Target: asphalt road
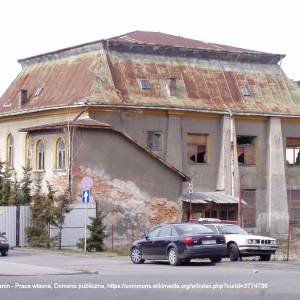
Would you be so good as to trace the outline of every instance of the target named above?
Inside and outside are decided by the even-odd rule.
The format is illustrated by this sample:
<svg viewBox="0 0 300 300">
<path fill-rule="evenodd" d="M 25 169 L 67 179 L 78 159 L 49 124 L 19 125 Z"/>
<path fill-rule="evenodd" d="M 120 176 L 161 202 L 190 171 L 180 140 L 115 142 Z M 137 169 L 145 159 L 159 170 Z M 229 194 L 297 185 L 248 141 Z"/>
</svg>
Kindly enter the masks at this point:
<svg viewBox="0 0 300 300">
<path fill-rule="evenodd" d="M 279 262 L 274 261 L 268 262 L 251 261 L 233 262 L 225 261 L 216 265 L 204 260 L 192 262 L 185 266 L 173 267 L 164 262 L 148 263 L 141 265 L 133 265 L 127 257 L 85 257 L 77 255 L 65 255 L 53 253 L 40 253 L 26 250 L 15 250 L 10 252 L 8 257 L 0 257 L 0 299 L 29 299 L 33 300 L 64 299 L 80 300 L 101 299 L 195 299 L 282 299 L 300 299 L 300 262 Z"/>
</svg>

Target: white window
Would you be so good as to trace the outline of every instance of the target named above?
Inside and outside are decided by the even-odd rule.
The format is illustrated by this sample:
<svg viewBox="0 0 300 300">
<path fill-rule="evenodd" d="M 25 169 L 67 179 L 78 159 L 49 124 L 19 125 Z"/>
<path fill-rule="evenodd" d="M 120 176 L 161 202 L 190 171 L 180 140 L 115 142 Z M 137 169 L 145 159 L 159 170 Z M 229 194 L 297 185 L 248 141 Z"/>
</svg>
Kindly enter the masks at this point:
<svg viewBox="0 0 300 300">
<path fill-rule="evenodd" d="M 56 164 L 56 168 L 59 169 L 65 169 L 65 143 L 63 139 L 61 138 L 59 138 L 57 142 L 56 149 L 56 160 L 57 158 Z"/>
<path fill-rule="evenodd" d="M 45 149 L 44 142 L 41 140 L 39 140 L 36 145 L 36 169 L 39 170 L 44 170 L 45 168 Z"/>
<path fill-rule="evenodd" d="M 7 162 L 9 167 L 12 168 L 13 168 L 14 162 L 14 140 L 12 135 L 10 133 L 7 138 Z"/>
</svg>

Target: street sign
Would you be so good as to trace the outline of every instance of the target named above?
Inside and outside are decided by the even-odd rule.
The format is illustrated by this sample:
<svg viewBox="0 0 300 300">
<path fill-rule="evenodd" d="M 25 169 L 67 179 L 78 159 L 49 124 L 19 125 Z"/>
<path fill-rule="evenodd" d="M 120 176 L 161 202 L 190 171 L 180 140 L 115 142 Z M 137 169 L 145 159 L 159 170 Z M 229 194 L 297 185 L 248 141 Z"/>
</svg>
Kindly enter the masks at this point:
<svg viewBox="0 0 300 300">
<path fill-rule="evenodd" d="M 188 183 L 188 191 L 189 193 L 193 193 L 193 184 L 192 183 Z"/>
<path fill-rule="evenodd" d="M 80 185 L 83 190 L 90 190 L 92 188 L 93 184 L 93 179 L 91 177 L 87 176 L 86 176 L 81 180 Z"/>
<path fill-rule="evenodd" d="M 82 192 L 82 203 L 84 204 L 88 204 L 90 201 L 90 190 L 85 190 L 83 191 Z"/>
</svg>

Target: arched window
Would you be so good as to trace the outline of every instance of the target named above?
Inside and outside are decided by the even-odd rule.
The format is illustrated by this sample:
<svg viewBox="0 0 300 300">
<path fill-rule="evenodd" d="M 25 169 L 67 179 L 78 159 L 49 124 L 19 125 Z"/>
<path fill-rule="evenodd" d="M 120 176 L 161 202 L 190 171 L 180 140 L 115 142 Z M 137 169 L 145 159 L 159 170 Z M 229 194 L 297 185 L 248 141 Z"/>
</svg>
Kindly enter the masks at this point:
<svg viewBox="0 0 300 300">
<path fill-rule="evenodd" d="M 13 137 L 10 133 L 7 138 L 7 162 L 9 167 L 13 168 L 14 162 L 14 142 Z"/>
<path fill-rule="evenodd" d="M 39 170 L 44 170 L 45 164 L 45 151 L 44 142 L 41 140 L 39 140 L 36 145 L 36 169 Z"/>
<path fill-rule="evenodd" d="M 25 152 L 25 167 L 29 162 L 29 133 L 27 133 L 25 137 L 25 150 L 24 148 Z"/>
<path fill-rule="evenodd" d="M 59 169 L 65 169 L 65 143 L 63 139 L 61 138 L 60 137 L 57 141 L 56 148 L 56 168 Z"/>
</svg>

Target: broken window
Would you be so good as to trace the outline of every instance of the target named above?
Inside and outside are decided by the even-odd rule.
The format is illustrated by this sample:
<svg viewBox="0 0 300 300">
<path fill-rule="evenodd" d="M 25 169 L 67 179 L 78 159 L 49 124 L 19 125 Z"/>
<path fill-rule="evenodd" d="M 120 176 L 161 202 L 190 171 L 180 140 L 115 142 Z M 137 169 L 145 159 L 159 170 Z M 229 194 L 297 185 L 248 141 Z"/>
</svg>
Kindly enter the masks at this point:
<svg viewBox="0 0 300 300">
<path fill-rule="evenodd" d="M 169 78 L 167 80 L 167 84 L 169 92 L 169 95 L 172 97 L 176 97 L 176 78 L 174 77 Z"/>
<path fill-rule="evenodd" d="M 140 80 L 141 88 L 144 90 L 150 90 L 151 88 L 151 86 L 149 80 L 143 79 Z"/>
<path fill-rule="evenodd" d="M 300 165 L 300 138 L 287 138 L 286 141 L 286 163 L 289 165 Z"/>
<path fill-rule="evenodd" d="M 238 136 L 237 139 L 237 151 L 238 161 L 239 165 L 255 165 L 255 145 L 256 137 L 250 136 Z"/>
<path fill-rule="evenodd" d="M 188 134 L 187 139 L 188 145 L 188 159 L 190 162 L 197 163 L 207 163 L 207 143 L 208 135 L 192 134 Z"/>
<path fill-rule="evenodd" d="M 147 134 L 147 148 L 151 150 L 162 150 L 162 133 L 160 132 L 153 131 L 149 131 Z"/>
</svg>

